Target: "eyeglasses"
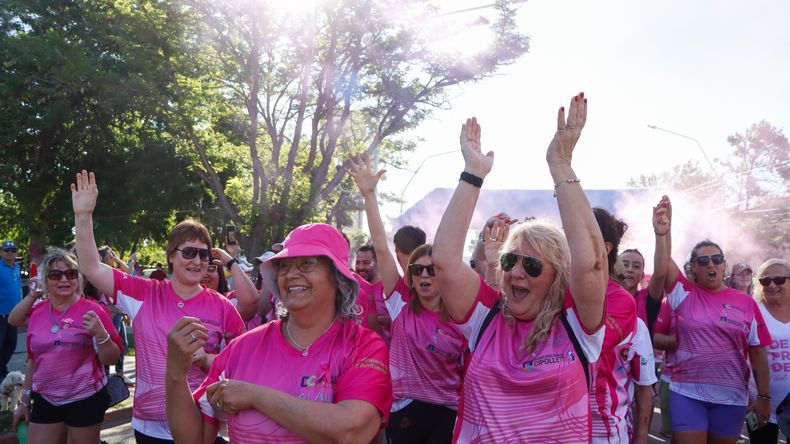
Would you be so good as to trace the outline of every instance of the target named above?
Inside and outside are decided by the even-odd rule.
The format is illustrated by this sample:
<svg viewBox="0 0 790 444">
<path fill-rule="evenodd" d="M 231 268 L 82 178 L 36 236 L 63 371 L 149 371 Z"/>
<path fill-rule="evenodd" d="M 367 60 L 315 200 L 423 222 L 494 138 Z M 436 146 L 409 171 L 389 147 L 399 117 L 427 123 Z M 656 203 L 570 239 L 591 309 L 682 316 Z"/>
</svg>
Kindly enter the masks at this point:
<svg viewBox="0 0 790 444">
<path fill-rule="evenodd" d="M 293 264 L 296 264 L 298 270 L 303 273 L 308 273 L 313 271 L 319 265 L 319 259 L 315 257 L 311 257 L 309 258 L 302 258 L 291 261 L 285 260 L 281 260 L 275 263 L 274 267 L 278 275 L 283 276 L 289 272 Z"/>
<path fill-rule="evenodd" d="M 68 269 L 66 270 L 50 270 L 47 274 L 47 278 L 54 281 L 59 281 L 65 275 L 68 280 L 73 280 L 77 279 L 79 274 L 78 270 L 72 269 Z"/>
<path fill-rule="evenodd" d="M 208 262 L 211 252 L 208 248 L 185 247 L 180 249 L 176 247 L 176 251 L 180 251 L 183 258 L 187 260 L 193 259 L 199 255 L 201 262 Z"/>
<path fill-rule="evenodd" d="M 775 277 L 765 277 L 758 279 L 758 280 L 763 287 L 768 287 L 772 282 L 778 286 L 784 285 L 786 281 L 790 276 L 777 276 Z"/>
<path fill-rule="evenodd" d="M 531 256 L 518 254 L 519 253 L 509 252 L 501 255 L 500 262 L 501 267 L 505 272 L 509 272 L 516 266 L 520 259 L 525 272 L 532 277 L 538 277 L 542 272 L 542 263 L 540 259 Z"/>
<path fill-rule="evenodd" d="M 213 273 L 217 271 L 218 267 L 217 265 L 212 264 L 207 266 L 207 272 Z"/>
<path fill-rule="evenodd" d="M 699 256 L 694 259 L 697 265 L 702 266 L 707 266 L 711 260 L 714 265 L 718 265 L 722 264 L 725 260 L 724 254 L 716 254 L 708 256 Z"/>
<path fill-rule="evenodd" d="M 427 271 L 428 275 L 435 278 L 435 270 L 433 264 L 429 265 L 415 264 L 409 264 L 409 271 L 412 276 L 421 276 L 424 270 Z"/>
</svg>

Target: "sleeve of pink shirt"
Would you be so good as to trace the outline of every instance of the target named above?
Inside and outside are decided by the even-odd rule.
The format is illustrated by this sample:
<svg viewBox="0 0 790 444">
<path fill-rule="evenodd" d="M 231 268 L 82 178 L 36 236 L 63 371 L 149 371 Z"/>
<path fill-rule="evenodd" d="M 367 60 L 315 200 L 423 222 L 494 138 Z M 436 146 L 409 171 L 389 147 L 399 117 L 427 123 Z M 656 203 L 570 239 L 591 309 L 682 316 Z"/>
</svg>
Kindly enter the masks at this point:
<svg viewBox="0 0 790 444">
<path fill-rule="evenodd" d="M 669 301 L 670 306 L 673 310 L 677 308 L 691 292 L 696 285 L 695 283 L 688 280 L 683 273 L 679 273 L 672 287 L 671 291 L 667 293 L 665 299 Z"/>
<path fill-rule="evenodd" d="M 362 400 L 371 403 L 379 410 L 385 423 L 388 419 L 393 399 L 391 376 L 389 372 L 388 350 L 386 344 L 374 333 L 368 330 L 362 330 L 362 334 L 357 336 L 357 342 L 353 350 L 353 354 L 349 360 L 349 366 L 339 377 L 334 390 L 334 401 L 339 402 L 345 400 Z"/>
<path fill-rule="evenodd" d="M 633 346 L 635 352 L 632 361 L 631 371 L 635 384 L 642 386 L 648 386 L 657 382 L 652 344 L 647 327 L 641 319 L 637 319 L 637 330 Z"/>
<path fill-rule="evenodd" d="M 221 381 L 221 376 L 225 371 L 233 347 L 236 342 L 232 342 L 216 356 L 210 368 L 206 378 L 192 394 L 194 401 L 199 409 L 204 422 L 208 422 L 214 424 L 218 424 L 218 420 L 213 408 L 208 401 L 206 393 L 207 387 L 216 382 Z"/>
<path fill-rule="evenodd" d="M 229 306 L 225 308 L 224 325 L 224 338 L 227 343 L 246 332 L 246 326 L 243 320 L 237 310 L 230 301 L 227 301 Z"/>
<path fill-rule="evenodd" d="M 752 310 L 754 314 L 754 318 L 752 321 L 749 334 L 749 345 L 752 347 L 766 347 L 770 345 L 772 341 L 771 336 L 761 312 L 758 306 L 754 300 L 750 299 Z"/>
<path fill-rule="evenodd" d="M 668 334 L 670 327 L 671 323 L 671 319 L 674 314 L 670 305 L 666 298 L 662 301 L 659 313 L 654 324 L 654 333 Z"/>
<path fill-rule="evenodd" d="M 112 295 L 107 295 L 113 304 L 117 304 L 118 292 L 124 293 L 123 295 L 142 302 L 153 293 L 154 289 L 161 283 L 156 280 L 143 278 L 138 276 L 133 276 L 122 272 L 113 268 L 114 282 L 114 290 Z"/>
</svg>

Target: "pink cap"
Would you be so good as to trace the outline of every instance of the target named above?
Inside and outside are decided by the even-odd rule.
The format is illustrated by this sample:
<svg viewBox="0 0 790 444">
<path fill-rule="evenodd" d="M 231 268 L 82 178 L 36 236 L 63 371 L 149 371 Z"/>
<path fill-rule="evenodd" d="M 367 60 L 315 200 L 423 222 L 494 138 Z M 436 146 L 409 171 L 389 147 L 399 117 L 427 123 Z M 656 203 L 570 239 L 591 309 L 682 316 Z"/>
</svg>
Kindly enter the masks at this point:
<svg viewBox="0 0 790 444">
<path fill-rule="evenodd" d="M 291 231 L 283 242 L 283 249 L 275 255 L 269 258 L 263 262 L 262 274 L 265 284 L 276 296 L 280 297 L 277 282 L 277 275 L 272 264 L 277 260 L 291 257 L 324 256 L 330 259 L 337 270 L 353 284 L 355 296 L 359 291 L 359 285 L 348 265 L 349 261 L 349 245 L 341 233 L 331 225 L 316 223 L 299 226 Z"/>
</svg>

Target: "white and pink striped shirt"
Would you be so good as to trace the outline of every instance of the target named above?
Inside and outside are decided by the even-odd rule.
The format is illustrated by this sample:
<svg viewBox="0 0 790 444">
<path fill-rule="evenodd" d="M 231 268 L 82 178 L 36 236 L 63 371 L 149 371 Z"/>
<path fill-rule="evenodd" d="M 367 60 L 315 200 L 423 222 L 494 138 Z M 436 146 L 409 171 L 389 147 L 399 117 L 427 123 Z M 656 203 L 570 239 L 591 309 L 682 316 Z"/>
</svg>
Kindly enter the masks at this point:
<svg viewBox="0 0 790 444">
<path fill-rule="evenodd" d="M 560 319 L 556 319 L 548 335 L 536 349 L 527 353 L 523 345 L 534 323 L 521 321 L 510 322 L 498 311 L 477 344 L 477 338 L 485 318 L 501 296 L 481 278 L 480 289 L 474 304 L 465 318 L 459 321 L 459 326 L 468 340 L 473 351 L 464 381 L 462 397 L 452 442 L 466 443 L 543 442 L 588 442 L 590 438 L 590 407 L 587 383 L 584 370 L 569 335 Z M 567 320 L 589 363 L 593 364 L 598 360 L 608 326 L 604 324 L 595 332 L 587 332 L 578 320 L 572 301 L 565 311 Z"/>
<path fill-rule="evenodd" d="M 468 353 L 467 340 L 457 325 L 451 321 L 442 322 L 441 313 L 422 308 L 419 314 L 415 314 L 409 307 L 412 296 L 403 278 L 399 278 L 392 293 L 386 300 L 389 316 L 393 319 L 390 349 L 390 370 L 392 375 L 394 396 L 393 411 L 398 411 L 414 400 L 457 408 L 464 367 Z"/>
<path fill-rule="evenodd" d="M 626 418 L 629 397 L 628 392 L 631 377 L 630 360 L 633 356 L 632 351 L 637 325 L 636 303 L 634 297 L 618 284 L 610 279 L 607 286 L 606 297 L 606 306 L 604 322 L 607 327 L 602 350 L 590 389 L 590 399 L 592 418 L 592 443 L 615 443 L 628 442 L 628 430 Z"/>
<path fill-rule="evenodd" d="M 686 279 L 680 274 L 667 298 L 677 318 L 678 344 L 670 389 L 674 392 L 690 398 L 718 404 L 746 406 L 748 402 L 748 383 L 750 372 L 748 361 L 748 350 L 752 347 L 768 347 L 771 343 L 771 337 L 756 302 L 746 294 L 731 288 L 715 291 L 710 291 Z"/>
<path fill-rule="evenodd" d="M 230 340 L 242 334 L 245 330 L 244 323 L 233 304 L 225 297 L 215 291 L 207 289 L 187 300 L 180 298 L 174 291 L 170 282 L 136 277 L 114 270 L 115 303 L 122 308 L 132 320 L 137 358 L 136 363 L 136 383 L 133 408 L 132 427 L 145 435 L 163 439 L 172 439 L 166 416 L 165 405 L 165 377 L 167 353 L 167 335 L 175 323 L 183 316 L 197 317 L 208 330 L 209 337 L 204 347 L 205 353 L 218 354 Z M 187 374 L 190 390 L 196 389 L 208 374 L 194 364 Z"/>
<path fill-rule="evenodd" d="M 33 361 L 34 368 L 32 390 L 54 405 L 62 405 L 88 398 L 102 389 L 107 382 L 104 366 L 98 358 L 96 340 L 83 326 L 83 315 L 91 310 L 95 312 L 113 342 L 122 350 L 121 339 L 113 324 L 108 311 L 104 306 L 90 299 L 79 297 L 77 301 L 63 312 L 59 312 L 50 305 L 52 300 L 48 299 L 34 306 L 31 312 L 27 329 L 27 345 L 28 355 Z M 55 326 L 58 330 L 53 332 Z M 97 340 L 106 339 L 102 337 Z"/>
<path fill-rule="evenodd" d="M 388 366 L 386 345 L 376 334 L 354 322 L 338 320 L 309 347 L 309 353 L 305 355 L 290 345 L 282 335 L 282 321 L 276 320 L 261 326 L 234 340 L 214 360 L 208 376 L 192 395 L 205 421 L 215 423 L 226 420 L 230 442 L 236 444 L 277 443 L 302 443 L 306 441 L 256 409 L 245 410 L 230 416 L 215 411 L 207 399 L 206 387 L 220 380 L 237 380 L 268 387 L 305 400 L 327 403 L 338 403 L 345 400 L 360 400 L 368 402 L 378 409 L 385 423 L 388 417 L 392 400 L 392 389 Z"/>
<path fill-rule="evenodd" d="M 669 303 L 668 299 L 664 298 L 662 301 L 658 316 L 654 325 L 654 334 L 658 333 L 668 335 L 675 336 L 678 343 L 680 338 L 677 338 L 676 317 Z M 663 369 L 661 373 L 660 379 L 665 382 L 670 383 L 676 359 L 675 355 L 675 351 L 671 351 L 665 350 L 664 354 Z"/>
</svg>

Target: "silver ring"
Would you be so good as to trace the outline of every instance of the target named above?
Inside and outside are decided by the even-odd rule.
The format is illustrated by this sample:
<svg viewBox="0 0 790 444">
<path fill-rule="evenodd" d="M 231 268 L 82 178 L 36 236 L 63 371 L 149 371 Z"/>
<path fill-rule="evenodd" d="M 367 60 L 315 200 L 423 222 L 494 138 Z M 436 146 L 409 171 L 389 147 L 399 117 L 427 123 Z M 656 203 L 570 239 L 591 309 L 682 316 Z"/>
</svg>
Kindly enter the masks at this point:
<svg viewBox="0 0 790 444">
<path fill-rule="evenodd" d="M 492 237 L 491 236 L 490 241 L 497 241 L 496 237 Z"/>
<path fill-rule="evenodd" d="M 197 341 L 197 339 L 193 333 L 191 333 L 189 334 L 193 341 L 193 342 Z"/>
<path fill-rule="evenodd" d="M 218 408 L 223 408 L 222 404 L 220 400 L 218 400 L 216 404 Z"/>
</svg>

